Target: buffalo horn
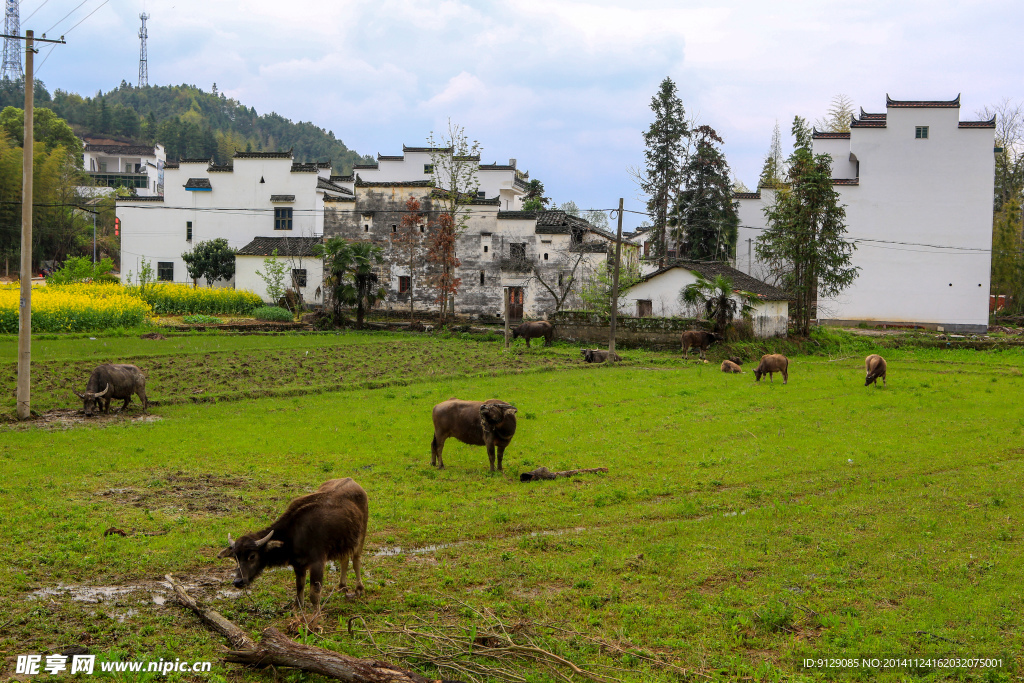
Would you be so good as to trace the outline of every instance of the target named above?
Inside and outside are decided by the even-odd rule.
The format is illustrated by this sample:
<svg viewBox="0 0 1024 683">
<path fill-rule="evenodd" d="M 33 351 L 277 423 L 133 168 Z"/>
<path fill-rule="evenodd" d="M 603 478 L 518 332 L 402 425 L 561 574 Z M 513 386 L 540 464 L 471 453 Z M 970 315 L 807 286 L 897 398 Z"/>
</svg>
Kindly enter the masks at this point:
<svg viewBox="0 0 1024 683">
<path fill-rule="evenodd" d="M 95 398 L 99 398 L 103 397 L 109 392 L 110 388 L 110 384 L 108 382 L 103 392 L 101 392 L 94 394 Z"/>
<path fill-rule="evenodd" d="M 274 531 L 272 529 L 264 538 L 256 542 L 255 545 L 257 547 L 261 547 L 269 541 L 273 535 Z"/>
<path fill-rule="evenodd" d="M 86 399 L 86 395 L 82 393 L 72 390 L 72 391 L 78 398 L 82 399 Z"/>
<path fill-rule="evenodd" d="M 234 540 L 232 538 L 230 533 L 228 533 L 228 536 L 229 548 L 233 548 L 234 544 Z"/>
</svg>

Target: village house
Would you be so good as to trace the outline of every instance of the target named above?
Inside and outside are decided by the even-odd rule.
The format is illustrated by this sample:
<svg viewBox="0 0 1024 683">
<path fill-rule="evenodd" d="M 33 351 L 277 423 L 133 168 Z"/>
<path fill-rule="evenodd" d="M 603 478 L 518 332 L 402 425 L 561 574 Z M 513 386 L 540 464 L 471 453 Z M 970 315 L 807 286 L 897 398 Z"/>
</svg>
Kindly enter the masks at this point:
<svg viewBox="0 0 1024 683">
<path fill-rule="evenodd" d="M 79 191 L 85 195 L 107 194 L 117 188 L 125 188 L 140 196 L 158 196 L 163 194 L 166 157 L 163 146 L 158 144 L 152 146 L 131 144 L 115 140 L 96 138 L 84 138 L 83 169 L 93 182 L 93 186 L 80 187 Z"/>
<path fill-rule="evenodd" d="M 887 98 L 885 113 L 862 113 L 852 120 L 850 132 L 813 132 L 813 152 L 832 156 L 833 183 L 846 210 L 847 237 L 857 245 L 852 264 L 861 270 L 852 285 L 837 298 L 818 301 L 818 318 L 821 323 L 851 325 L 857 323 L 911 325 L 956 332 L 982 332 L 987 331 L 992 237 L 995 121 L 960 121 L 960 97 L 947 101 L 903 101 Z M 756 242 L 767 225 L 763 210 L 774 201 L 775 189 L 761 187 L 756 193 L 738 193 L 740 224 L 734 265 L 737 269 L 771 283 L 775 274 L 769 265 L 757 260 Z"/>
</svg>

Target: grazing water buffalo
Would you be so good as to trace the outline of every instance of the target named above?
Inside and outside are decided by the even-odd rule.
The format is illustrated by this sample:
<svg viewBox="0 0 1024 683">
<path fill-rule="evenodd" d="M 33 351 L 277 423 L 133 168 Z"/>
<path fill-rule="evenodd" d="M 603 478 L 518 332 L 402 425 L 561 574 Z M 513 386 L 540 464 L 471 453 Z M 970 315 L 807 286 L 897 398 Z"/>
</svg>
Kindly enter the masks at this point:
<svg viewBox="0 0 1024 683">
<path fill-rule="evenodd" d="M 880 376 L 883 380 L 883 386 L 886 386 L 886 380 L 887 364 L 884 358 L 877 354 L 871 354 L 865 358 L 866 374 L 865 386 L 874 383 L 877 388 L 877 380 Z"/>
<path fill-rule="evenodd" d="M 532 338 L 544 337 L 545 341 L 545 346 L 550 346 L 553 340 L 554 328 L 553 324 L 547 321 L 536 321 L 534 322 L 524 322 L 512 330 L 512 335 L 513 339 L 524 338 L 528 347 Z"/>
<path fill-rule="evenodd" d="M 721 371 L 727 373 L 734 373 L 738 374 L 743 372 L 739 365 L 734 362 L 730 360 L 724 360 L 721 365 Z"/>
<path fill-rule="evenodd" d="M 104 364 L 99 366 L 92 372 L 84 394 L 72 390 L 84 403 L 84 413 L 88 418 L 98 411 L 109 413 L 111 399 L 123 399 L 124 402 L 120 410 L 125 410 L 130 402 L 132 394 L 137 394 L 142 403 L 144 413 L 149 406 L 145 390 L 145 377 L 137 366 L 128 364 Z"/>
<path fill-rule="evenodd" d="M 756 381 L 759 382 L 761 377 L 765 374 L 769 374 L 770 379 L 773 383 L 773 376 L 774 372 L 781 372 L 784 386 L 788 381 L 788 360 L 784 355 L 778 354 L 768 354 L 763 356 L 754 372 Z"/>
<path fill-rule="evenodd" d="M 618 362 L 622 360 L 620 356 L 616 353 L 605 350 L 593 349 L 582 349 L 581 353 L 585 362 L 590 363 L 602 363 L 608 360 L 614 362 Z"/>
<path fill-rule="evenodd" d="M 292 565 L 296 581 L 296 609 L 302 609 L 306 572 L 310 573 L 310 596 L 313 607 L 318 609 L 325 568 L 328 560 L 338 560 L 341 574 L 340 589 L 344 590 L 350 557 L 356 578 L 356 593 L 361 594 L 364 589 L 361 579 L 361 559 L 368 521 L 368 500 L 365 490 L 350 478 L 328 480 L 313 493 L 293 499 L 281 517 L 268 527 L 260 531 L 244 535 L 235 541 L 228 536 L 229 547 L 218 553 L 220 558 L 234 557 L 238 568 L 232 585 L 240 589 L 250 584 L 268 567 Z"/>
<path fill-rule="evenodd" d="M 452 436 L 469 445 L 486 446 L 491 470 L 495 472 L 495 449 L 497 449 L 497 470 L 501 472 L 503 454 L 512 439 L 516 429 L 516 408 L 501 400 L 493 399 L 484 402 L 459 400 L 453 398 L 436 405 L 432 412 L 434 428 L 434 436 L 431 445 L 431 465 L 435 465 L 440 469 L 444 468 L 442 454 L 445 441 Z"/>
<path fill-rule="evenodd" d="M 702 331 L 693 330 L 683 332 L 681 336 L 681 341 L 684 358 L 688 358 L 688 352 L 691 347 L 695 347 L 699 349 L 699 357 L 705 360 L 705 353 L 707 349 L 711 344 L 722 340 L 722 337 L 714 333 Z"/>
</svg>

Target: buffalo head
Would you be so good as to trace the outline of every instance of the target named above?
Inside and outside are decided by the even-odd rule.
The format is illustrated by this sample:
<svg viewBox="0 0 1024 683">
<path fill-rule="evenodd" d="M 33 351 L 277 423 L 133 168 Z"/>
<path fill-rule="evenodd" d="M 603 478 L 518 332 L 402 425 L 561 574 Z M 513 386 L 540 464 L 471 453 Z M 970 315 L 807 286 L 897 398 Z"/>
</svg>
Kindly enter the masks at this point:
<svg viewBox="0 0 1024 683">
<path fill-rule="evenodd" d="M 261 538 L 254 534 L 247 534 L 233 541 L 228 534 L 229 546 L 218 554 L 219 558 L 235 557 L 237 569 L 233 584 L 237 588 L 244 588 L 257 578 L 270 563 L 267 557 L 269 552 L 285 545 L 280 541 L 271 541 L 274 531 L 272 530 Z"/>
<path fill-rule="evenodd" d="M 84 401 L 84 412 L 87 417 L 91 417 L 93 413 L 99 411 L 99 400 L 108 395 L 111 390 L 111 385 L 107 383 L 105 389 L 101 392 L 91 392 L 87 391 L 82 393 L 72 390 L 74 394 Z"/>
<path fill-rule="evenodd" d="M 486 403 L 480 406 L 481 418 L 489 425 L 493 428 L 505 421 L 506 417 L 512 417 L 518 412 L 516 408 L 506 403 Z"/>
</svg>

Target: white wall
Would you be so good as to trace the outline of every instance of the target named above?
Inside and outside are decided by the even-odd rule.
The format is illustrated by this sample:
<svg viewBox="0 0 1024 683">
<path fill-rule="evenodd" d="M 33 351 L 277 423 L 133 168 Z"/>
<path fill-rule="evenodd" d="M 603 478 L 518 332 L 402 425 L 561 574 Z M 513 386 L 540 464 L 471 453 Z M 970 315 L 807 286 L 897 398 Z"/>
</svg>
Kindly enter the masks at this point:
<svg viewBox="0 0 1024 683">
<path fill-rule="evenodd" d="M 322 304 L 324 299 L 316 297 L 316 289 L 322 285 L 323 279 L 323 259 L 312 257 L 300 258 L 278 258 L 277 260 L 286 264 L 288 268 L 283 285 L 285 289 L 291 288 L 291 269 L 303 268 L 307 270 L 307 286 L 301 289 L 304 301 L 308 304 Z M 264 301 L 272 304 L 266 290 L 265 280 L 255 271 L 266 272 L 264 261 L 267 257 L 257 256 L 237 256 L 235 260 L 236 265 L 235 282 L 237 289 L 251 290 L 261 297 Z"/>
<path fill-rule="evenodd" d="M 764 211 L 765 207 L 773 205 L 775 198 L 775 190 L 767 188 L 760 188 L 761 199 L 738 199 L 739 207 L 738 211 L 739 223 L 734 263 L 735 268 L 759 280 L 777 286 L 768 265 L 757 258 L 756 244 L 767 226 Z"/>
</svg>

